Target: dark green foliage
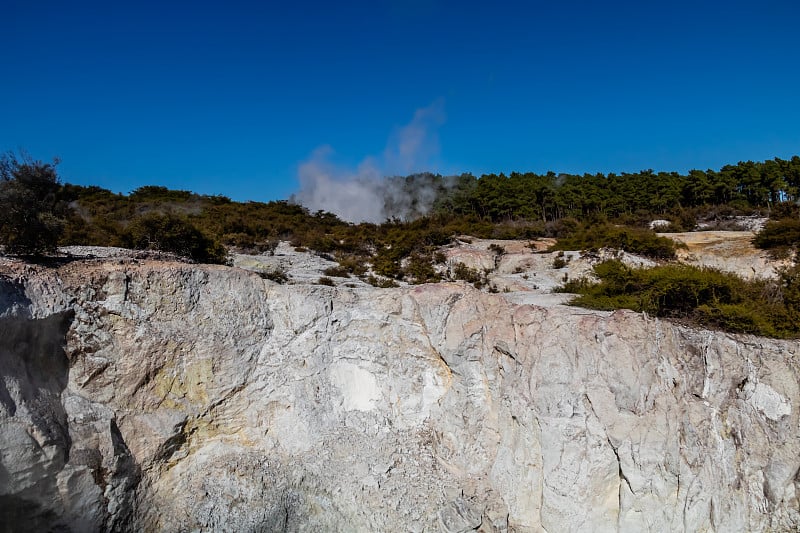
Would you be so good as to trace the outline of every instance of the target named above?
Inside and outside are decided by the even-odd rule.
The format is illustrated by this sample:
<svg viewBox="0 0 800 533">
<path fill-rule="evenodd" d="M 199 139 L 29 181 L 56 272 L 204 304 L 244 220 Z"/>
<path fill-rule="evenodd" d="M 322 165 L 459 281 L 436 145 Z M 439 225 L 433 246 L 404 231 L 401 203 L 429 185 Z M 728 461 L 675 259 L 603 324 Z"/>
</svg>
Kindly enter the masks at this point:
<svg viewBox="0 0 800 533">
<path fill-rule="evenodd" d="M 130 193 L 129 198 L 133 201 L 138 203 L 151 202 L 157 202 L 161 203 L 170 202 L 184 202 L 192 198 L 198 198 L 200 197 L 189 191 L 177 190 L 171 190 L 162 186 L 150 185 L 152 186 L 143 186 L 136 189 Z"/>
<path fill-rule="evenodd" d="M 429 255 L 418 253 L 413 253 L 408 259 L 407 264 L 403 272 L 405 278 L 415 283 L 434 283 L 441 280 L 441 276 L 437 273 L 433 267 L 432 261 Z"/>
<path fill-rule="evenodd" d="M 800 184 L 800 159 L 739 163 L 714 171 L 693 170 L 686 174 L 645 171 L 635 173 L 582 175 L 519 173 L 448 177 L 430 174 L 391 178 L 384 207 L 399 217 L 381 224 L 349 224 L 326 212 L 311 213 L 302 207 L 288 202 L 234 202 L 222 196 L 202 196 L 186 191 L 174 191 L 158 186 L 144 186 L 125 196 L 95 187 L 63 186 L 56 200 L 71 207 L 61 244 L 125 245 L 132 221 L 147 214 L 172 215 L 186 220 L 203 234 L 229 247 L 252 253 L 270 252 L 278 241 L 290 241 L 293 246 L 332 256 L 352 275 L 365 277 L 368 264 L 379 276 L 408 281 L 436 279 L 430 272 L 423 274 L 421 257 L 431 257 L 438 247 L 463 234 L 488 239 L 530 239 L 552 236 L 563 240 L 558 248 L 588 249 L 609 246 L 661 259 L 674 257 L 674 245 L 636 227 L 644 227 L 655 218 L 669 219 L 672 229 L 692 230 L 697 219 L 724 221 L 732 216 L 757 212 L 792 215 Z M 434 206 L 427 216 L 417 218 L 429 205 Z M 407 269 L 413 261 L 416 274 Z"/>
<path fill-rule="evenodd" d="M 452 270 L 452 278 L 456 280 L 461 280 L 473 284 L 474 287 L 480 289 L 487 284 L 487 272 L 482 272 L 476 269 L 469 267 L 462 263 L 457 263 Z"/>
<path fill-rule="evenodd" d="M 753 241 L 756 246 L 763 249 L 792 249 L 796 250 L 800 244 L 800 219 L 794 218 L 785 218 L 780 220 L 772 220 L 768 221 L 764 228 L 757 234 Z"/>
<path fill-rule="evenodd" d="M 126 197 L 98 187 L 85 187 L 65 184 L 60 192 L 60 198 L 70 206 L 63 235 L 61 239 L 61 244 L 74 244 L 104 246 L 122 246 L 122 232 L 125 224 L 133 215 L 133 208 Z"/>
<path fill-rule="evenodd" d="M 338 262 L 340 266 L 348 275 L 363 276 L 367 270 L 364 257 L 354 254 L 341 253 L 333 258 Z"/>
<path fill-rule="evenodd" d="M 593 217 L 624 224 L 644 225 L 654 218 L 667 218 L 675 229 L 692 230 L 695 218 L 720 206 L 730 206 L 743 215 L 797 201 L 800 188 L 800 157 L 795 156 L 788 160 L 775 159 L 762 162 L 748 161 L 726 166 L 719 170 L 692 170 L 686 174 L 645 170 L 635 173 L 574 175 L 549 173 L 542 175 L 532 173 L 490 174 L 476 178 L 470 175 L 461 175 L 447 192 L 439 197 L 435 205 L 437 212 L 461 215 L 473 215 L 495 222 L 520 220 L 550 222 L 571 218 L 587 221 Z"/>
<path fill-rule="evenodd" d="M 776 204 L 770 212 L 770 219 L 774 220 L 791 219 L 789 218 L 800 219 L 800 204 L 796 201 L 793 202 L 787 201 Z"/>
<path fill-rule="evenodd" d="M 7 252 L 26 255 L 48 253 L 54 252 L 63 230 L 64 204 L 57 199 L 60 187 L 55 165 L 35 161 L 25 154 L 18 157 L 10 152 L 0 157 L 0 244 L 5 246 Z"/>
<path fill-rule="evenodd" d="M 630 228 L 603 224 L 581 229 L 571 236 L 560 240 L 550 249 L 555 250 L 597 250 L 601 248 L 613 248 L 655 259 L 666 260 L 675 258 L 676 243 L 671 239 L 659 236 L 653 231 L 640 228 Z"/>
<path fill-rule="evenodd" d="M 693 323 L 722 330 L 776 337 L 797 337 L 800 333 L 800 274 L 797 267 L 784 272 L 778 281 L 745 281 L 735 275 L 712 269 L 701 269 L 686 265 L 668 265 L 645 269 L 630 268 L 618 261 L 607 261 L 597 265 L 594 270 L 599 282 L 595 284 L 584 279 L 568 282 L 562 287 L 561 291 L 579 294 L 571 303 L 579 306 L 607 310 L 623 308 L 646 312 L 654 316 L 689 320 Z"/>
<path fill-rule="evenodd" d="M 180 256 L 188 257 L 197 262 L 210 263 L 225 263 L 227 259 L 227 253 L 224 247 L 214 240 L 205 235 L 186 218 L 171 214 L 158 214 L 152 213 L 137 217 L 131 222 L 124 234 L 124 241 L 127 246 L 138 249 L 148 249 L 174 253 Z"/>
</svg>

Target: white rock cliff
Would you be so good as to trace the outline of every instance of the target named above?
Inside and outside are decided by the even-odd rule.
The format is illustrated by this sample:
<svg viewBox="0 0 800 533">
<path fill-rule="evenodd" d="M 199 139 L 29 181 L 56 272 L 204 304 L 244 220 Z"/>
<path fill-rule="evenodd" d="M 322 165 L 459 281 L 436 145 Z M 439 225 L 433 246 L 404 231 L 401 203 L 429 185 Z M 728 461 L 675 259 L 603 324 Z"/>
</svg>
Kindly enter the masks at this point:
<svg viewBox="0 0 800 533">
<path fill-rule="evenodd" d="M 562 306 L 521 305 L 503 294 L 482 293 L 460 282 L 392 289 L 278 285 L 241 269 L 128 259 L 71 262 L 55 269 L 7 262 L 0 279 L 0 531 L 442 531 L 451 532 L 670 531 L 796 531 L 800 526 L 800 386 L 797 343 L 691 329 L 626 311 L 603 313 Z"/>
</svg>

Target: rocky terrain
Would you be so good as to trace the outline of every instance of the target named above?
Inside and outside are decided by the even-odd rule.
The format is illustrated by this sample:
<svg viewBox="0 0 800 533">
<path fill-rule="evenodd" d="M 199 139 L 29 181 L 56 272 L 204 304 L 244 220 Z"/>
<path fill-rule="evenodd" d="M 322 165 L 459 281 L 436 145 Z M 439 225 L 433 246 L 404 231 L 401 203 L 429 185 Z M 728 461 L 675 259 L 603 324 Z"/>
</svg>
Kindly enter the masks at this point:
<svg viewBox="0 0 800 533">
<path fill-rule="evenodd" d="M 497 293 L 479 291 L 463 281 L 380 290 L 350 278 L 337 278 L 334 288 L 315 284 L 327 261 L 280 246 L 274 256 L 238 256 L 234 267 L 196 265 L 123 253 L 40 266 L 0 259 L 0 531 L 435 531 L 458 532 L 660 531 L 796 531 L 800 526 L 800 383 L 797 343 L 688 328 L 627 311 L 598 312 L 565 306 L 561 295 L 548 294 L 558 280 L 587 273 L 591 260 L 571 251 L 566 266 L 553 268 L 554 254 L 536 254 L 524 243 L 503 243 L 506 254 L 491 252 L 488 241 L 474 241 L 447 249 L 445 269 L 457 262 L 486 266 Z M 277 266 L 287 271 L 290 283 L 280 285 L 256 274 Z"/>
<path fill-rule="evenodd" d="M 735 273 L 745 279 L 776 277 L 776 269 L 789 265 L 788 260 L 776 260 L 771 258 L 768 251 L 756 249 L 752 244 L 754 234 L 749 231 L 701 231 L 670 234 L 664 234 L 685 245 L 684 249 L 678 249 L 678 256 L 681 261 L 697 266 L 714 268 Z"/>
</svg>

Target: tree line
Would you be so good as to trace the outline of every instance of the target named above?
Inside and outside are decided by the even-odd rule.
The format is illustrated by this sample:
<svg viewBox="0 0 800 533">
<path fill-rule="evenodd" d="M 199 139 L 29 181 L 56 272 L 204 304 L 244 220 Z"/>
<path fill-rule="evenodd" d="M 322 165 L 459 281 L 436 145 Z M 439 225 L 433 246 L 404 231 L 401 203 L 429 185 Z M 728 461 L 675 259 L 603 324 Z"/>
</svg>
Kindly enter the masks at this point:
<svg viewBox="0 0 800 533">
<path fill-rule="evenodd" d="M 718 170 L 692 170 L 686 173 L 645 170 L 636 173 L 582 174 L 531 173 L 489 174 L 480 177 L 464 174 L 456 178 L 440 178 L 440 194 L 436 204 L 437 210 L 457 214 L 473 214 L 496 222 L 504 220 L 540 220 L 545 222 L 568 218 L 580 220 L 595 217 L 603 217 L 610 220 L 640 215 L 644 216 L 675 215 L 683 210 L 723 206 L 742 211 L 763 210 L 767 212 L 779 205 L 797 203 L 800 190 L 800 157 L 795 156 L 787 160 L 777 158 L 761 162 L 748 161 L 724 166 Z"/>
<path fill-rule="evenodd" d="M 389 277 L 402 276 L 402 259 L 426 254 L 459 233 L 488 238 L 586 237 L 588 228 L 606 224 L 644 227 L 653 218 L 667 218 L 676 230 L 692 230 L 697 220 L 736 214 L 765 213 L 776 219 L 798 220 L 798 196 L 800 189 L 800 157 L 727 165 L 718 170 L 693 170 L 687 173 L 643 171 L 636 173 L 574 175 L 523 173 L 447 176 L 426 173 L 387 179 L 394 180 L 393 194 L 385 199 L 385 210 L 390 216 L 384 224 L 349 224 L 326 212 L 313 213 L 290 202 L 235 202 L 223 196 L 207 196 L 155 186 L 141 187 L 124 196 L 96 186 L 61 184 L 56 171 L 57 162 L 45 163 L 8 153 L 0 159 L 0 243 L 7 252 L 24 254 L 52 252 L 57 245 L 77 244 L 162 249 L 189 256 L 199 261 L 224 262 L 224 246 L 245 251 L 268 252 L 280 239 L 321 253 L 338 254 L 348 265 L 369 260 Z M 791 225 L 771 227 L 787 245 L 795 246 L 797 231 Z M 400 190 L 405 213 L 415 213 L 413 221 L 391 217 Z M 592 242 L 600 242 L 602 236 L 593 231 Z"/>
</svg>

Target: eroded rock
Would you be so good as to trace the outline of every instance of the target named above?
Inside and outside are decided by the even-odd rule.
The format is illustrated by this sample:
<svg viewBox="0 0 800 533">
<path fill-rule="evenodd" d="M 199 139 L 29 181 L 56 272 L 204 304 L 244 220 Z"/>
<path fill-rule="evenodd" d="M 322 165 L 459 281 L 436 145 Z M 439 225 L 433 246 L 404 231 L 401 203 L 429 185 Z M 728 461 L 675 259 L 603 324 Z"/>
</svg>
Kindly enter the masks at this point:
<svg viewBox="0 0 800 533">
<path fill-rule="evenodd" d="M 798 343 L 690 329 L 629 312 L 598 313 L 561 306 L 522 305 L 503 295 L 480 292 L 461 282 L 393 289 L 278 285 L 240 269 L 127 259 L 69 263 L 57 269 L 10 265 L 0 288 L 0 518 L 12 531 L 61 527 L 77 531 L 714 531 L 792 531 L 800 527 L 799 481 L 800 457 Z"/>
</svg>

